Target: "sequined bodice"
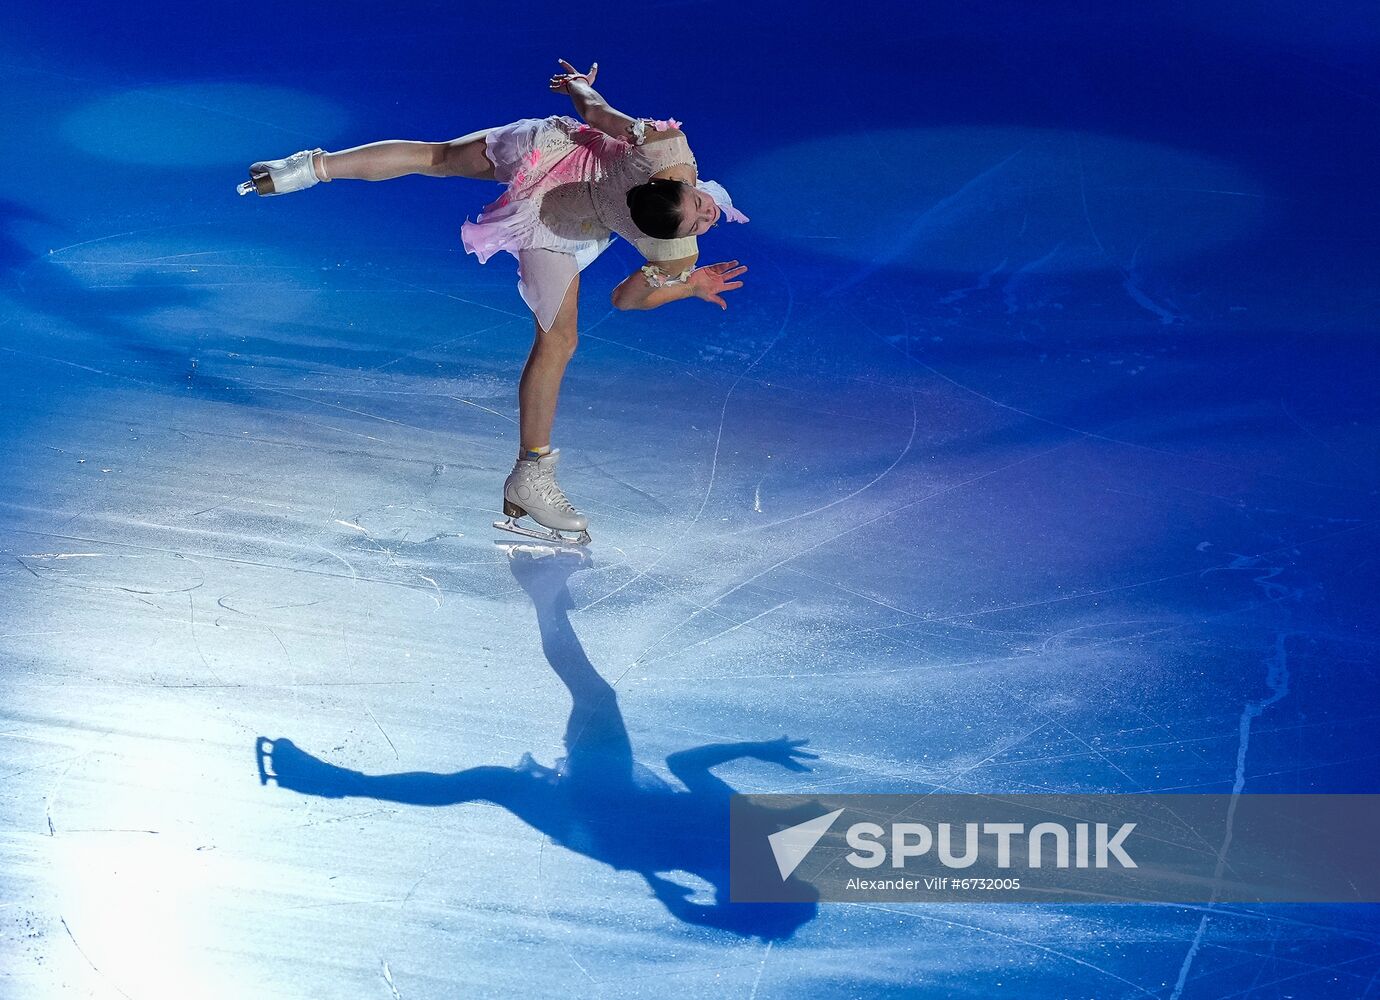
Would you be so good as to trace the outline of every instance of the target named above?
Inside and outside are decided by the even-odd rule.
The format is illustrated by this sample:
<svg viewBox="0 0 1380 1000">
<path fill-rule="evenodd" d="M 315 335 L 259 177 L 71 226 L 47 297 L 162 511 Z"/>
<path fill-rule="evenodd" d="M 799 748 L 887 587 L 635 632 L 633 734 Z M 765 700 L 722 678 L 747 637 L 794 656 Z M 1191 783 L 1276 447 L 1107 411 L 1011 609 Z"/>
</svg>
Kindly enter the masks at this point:
<svg viewBox="0 0 1380 1000">
<path fill-rule="evenodd" d="M 626 202 L 627 191 L 673 165 L 688 164 L 695 171 L 696 162 L 684 135 L 634 145 L 573 120 L 568 132 L 554 128 L 542 136 L 532 155 L 532 165 L 553 163 L 535 186 L 543 190 L 533 192 L 540 204 L 539 216 L 544 227 L 563 239 L 575 241 L 598 239 L 612 231 L 632 243 L 648 260 L 670 260 L 692 255 L 698 251 L 695 237 L 659 241 L 642 233 L 632 221 Z M 528 178 L 521 173 L 514 178 L 515 193 L 521 193 Z M 561 157 L 561 146 L 572 142 L 579 148 Z"/>
</svg>

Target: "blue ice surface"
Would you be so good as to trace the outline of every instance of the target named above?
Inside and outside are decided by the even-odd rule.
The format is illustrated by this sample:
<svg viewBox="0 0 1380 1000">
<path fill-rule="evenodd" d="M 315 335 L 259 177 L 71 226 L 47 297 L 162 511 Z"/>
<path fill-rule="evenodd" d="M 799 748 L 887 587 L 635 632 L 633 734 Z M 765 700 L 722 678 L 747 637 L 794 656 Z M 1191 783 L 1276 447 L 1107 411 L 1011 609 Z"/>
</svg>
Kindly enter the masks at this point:
<svg viewBox="0 0 1380 1000">
<path fill-rule="evenodd" d="M 1363 997 L 1380 995 L 1380 922 L 1372 905 L 842 905 L 750 908 L 726 901 L 722 815 L 730 792 L 1376 792 L 1377 191 L 1377 21 L 1373 4 L 820 4 L 182 5 L 26 6 L 0 36 L 4 134 L 0 622 L 0 995 L 48 997 Z M 438 139 L 567 108 L 545 85 L 557 58 L 600 62 L 599 89 L 624 111 L 683 119 L 700 164 L 753 219 L 704 237 L 702 262 L 739 258 L 751 268 L 726 313 L 692 300 L 646 314 L 612 311 L 607 292 L 641 261 L 619 243 L 583 275 L 581 339 L 557 420 L 564 486 L 593 521 L 590 563 L 505 552 L 490 527 L 517 443 L 515 381 L 533 333 L 506 256 L 480 267 L 459 248 L 458 227 L 498 191 L 466 179 L 333 184 L 284 199 L 235 198 L 250 160 L 390 138 Z"/>
</svg>

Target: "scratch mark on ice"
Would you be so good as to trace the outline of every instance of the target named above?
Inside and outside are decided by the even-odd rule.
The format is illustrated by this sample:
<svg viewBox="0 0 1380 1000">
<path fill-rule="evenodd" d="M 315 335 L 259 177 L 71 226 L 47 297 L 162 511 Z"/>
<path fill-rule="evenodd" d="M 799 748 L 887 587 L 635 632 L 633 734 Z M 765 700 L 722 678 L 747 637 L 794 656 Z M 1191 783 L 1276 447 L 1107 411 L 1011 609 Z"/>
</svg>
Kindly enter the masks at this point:
<svg viewBox="0 0 1380 1000">
<path fill-rule="evenodd" d="M 993 280 L 1008 263 L 1008 258 L 1003 258 L 1001 262 L 992 269 L 982 274 L 974 286 L 955 289 L 939 300 L 939 304 L 950 304 L 960 301 L 968 296 L 971 292 L 983 291 L 989 288 Z"/>
<path fill-rule="evenodd" d="M 1032 273 L 1038 273 L 1046 264 L 1055 259 L 1064 247 L 1064 242 L 1060 241 L 1046 255 L 1031 261 L 1014 271 L 1003 285 L 1002 295 L 1006 313 L 1011 316 L 1020 310 L 1018 291 Z"/>
<path fill-rule="evenodd" d="M 514 418 L 501 412 L 455 395 L 446 394 L 446 398 L 467 405 L 496 416 L 511 423 L 516 424 L 517 422 Z"/>
<path fill-rule="evenodd" d="M 791 598 L 753 616 L 743 621 L 733 624 L 731 627 L 674 651 L 653 659 L 644 661 L 645 655 L 680 628 L 679 626 L 661 637 L 634 659 L 633 664 L 643 663 L 644 666 L 685 653 L 689 650 L 713 641 L 747 626 L 793 603 L 797 599 Z M 708 608 L 701 608 L 700 610 L 719 615 Z"/>
<path fill-rule="evenodd" d="M 441 594 L 443 594 L 437 582 L 432 578 L 423 574 L 419 574 L 419 577 L 430 584 L 436 589 L 436 595 L 432 597 L 436 604 L 437 609 L 442 607 L 443 601 Z"/>
<path fill-rule="evenodd" d="M 762 975 L 773 948 L 774 941 L 769 941 L 765 949 L 755 977 L 750 995 L 748 1000 L 755 1000 Z"/>
<path fill-rule="evenodd" d="M 1269 707 L 1289 694 L 1289 679 L 1287 641 L 1290 633 L 1282 631 L 1276 634 L 1274 653 L 1267 663 L 1266 684 L 1270 691 L 1269 696 L 1260 700 L 1246 703 L 1240 718 L 1238 728 L 1239 738 L 1235 777 L 1226 819 L 1226 825 L 1214 872 L 1214 880 L 1220 879 L 1226 863 L 1226 858 L 1233 836 L 1234 813 L 1246 782 L 1245 767 L 1253 721 Z M 1213 897 L 1201 917 L 1188 951 L 1181 966 L 1170 1000 L 1179 1000 L 1183 992 L 1190 970 L 1202 944 L 1209 918 L 1216 903 L 1216 888 Z M 1276 574 L 1268 574 L 1256 579 L 1262 586 L 1269 588 L 1269 577 Z"/>
<path fill-rule="evenodd" d="M 381 962 L 382 966 L 382 974 L 384 979 L 387 984 L 392 995 L 397 1000 L 402 1000 L 401 995 L 396 986 L 393 980 L 389 966 L 386 960 Z"/>
<path fill-rule="evenodd" d="M 96 974 L 107 983 L 118 993 L 127 1000 L 134 1000 L 116 985 L 95 965 L 76 940 L 64 917 L 60 917 L 60 921 L 69 938 L 78 952 Z"/>
<path fill-rule="evenodd" d="M 396 748 L 391 739 L 378 721 L 371 709 L 366 704 L 362 703 L 366 712 L 384 737 L 390 747 L 394 753 L 396 759 L 401 759 Z"/>
</svg>

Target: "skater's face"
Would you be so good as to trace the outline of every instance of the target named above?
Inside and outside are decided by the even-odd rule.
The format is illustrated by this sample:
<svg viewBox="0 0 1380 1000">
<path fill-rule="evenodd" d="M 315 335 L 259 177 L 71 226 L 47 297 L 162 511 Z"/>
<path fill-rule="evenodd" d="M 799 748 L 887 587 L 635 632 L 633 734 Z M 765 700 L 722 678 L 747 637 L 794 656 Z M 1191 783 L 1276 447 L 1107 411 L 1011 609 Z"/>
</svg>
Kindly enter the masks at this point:
<svg viewBox="0 0 1380 1000">
<path fill-rule="evenodd" d="M 701 236 L 717 223 L 721 213 L 713 199 L 702 191 L 686 185 L 681 199 L 681 223 L 678 233 L 678 237 Z"/>
</svg>

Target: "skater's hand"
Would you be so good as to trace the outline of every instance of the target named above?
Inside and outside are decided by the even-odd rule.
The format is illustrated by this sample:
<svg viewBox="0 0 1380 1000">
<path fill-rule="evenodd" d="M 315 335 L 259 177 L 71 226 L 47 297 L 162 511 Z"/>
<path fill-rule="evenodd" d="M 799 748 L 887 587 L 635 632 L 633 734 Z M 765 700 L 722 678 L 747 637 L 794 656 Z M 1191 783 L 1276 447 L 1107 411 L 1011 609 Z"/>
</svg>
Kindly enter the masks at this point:
<svg viewBox="0 0 1380 1000">
<path fill-rule="evenodd" d="M 818 755 L 801 748 L 808 744 L 809 740 L 791 740 L 784 736 L 776 740 L 763 741 L 754 745 L 750 756 L 768 763 L 775 763 L 793 771 L 806 772 L 812 769 L 804 761 L 817 760 Z"/>
<path fill-rule="evenodd" d="M 552 75 L 550 82 L 550 88 L 553 92 L 566 94 L 570 94 L 570 84 L 576 80 L 582 80 L 592 87 L 598 70 L 598 62 L 593 63 L 590 70 L 586 73 L 580 73 L 568 62 L 562 59 L 557 61 L 564 69 L 563 73 Z"/>
<path fill-rule="evenodd" d="M 655 873 L 643 873 L 652 892 L 658 900 L 669 907 L 675 904 L 684 902 L 691 894 L 692 890 L 680 884 L 665 878 Z"/>
<path fill-rule="evenodd" d="M 730 280 L 746 272 L 747 266 L 740 266 L 738 260 L 734 260 L 696 268 L 689 277 L 688 282 L 696 296 L 726 309 L 726 304 L 722 298 L 721 293 L 743 287 L 743 282 Z"/>
</svg>

